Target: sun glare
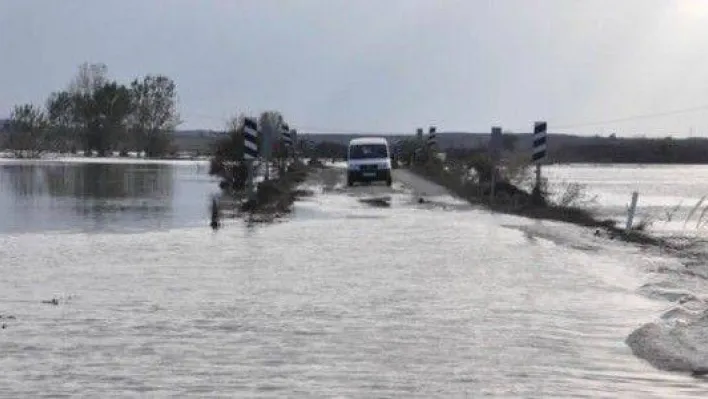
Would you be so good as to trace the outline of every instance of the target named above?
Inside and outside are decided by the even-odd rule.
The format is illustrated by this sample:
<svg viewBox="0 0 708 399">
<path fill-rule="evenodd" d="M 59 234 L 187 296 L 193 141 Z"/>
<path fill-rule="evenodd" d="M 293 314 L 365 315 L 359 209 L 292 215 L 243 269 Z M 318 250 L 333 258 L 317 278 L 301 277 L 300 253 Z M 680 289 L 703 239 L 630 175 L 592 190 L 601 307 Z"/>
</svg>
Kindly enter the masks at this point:
<svg viewBox="0 0 708 399">
<path fill-rule="evenodd" d="M 677 11 L 680 15 L 689 19 L 699 19 L 703 20 L 708 19 L 708 1 L 700 0 L 679 0 L 675 2 Z"/>
</svg>

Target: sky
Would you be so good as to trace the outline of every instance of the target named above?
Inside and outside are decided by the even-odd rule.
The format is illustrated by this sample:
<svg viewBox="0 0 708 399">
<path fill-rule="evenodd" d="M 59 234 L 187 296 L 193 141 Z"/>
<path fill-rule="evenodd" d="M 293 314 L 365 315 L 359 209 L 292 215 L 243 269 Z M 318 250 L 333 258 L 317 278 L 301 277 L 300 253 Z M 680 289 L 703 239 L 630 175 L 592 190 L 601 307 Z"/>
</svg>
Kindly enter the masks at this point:
<svg viewBox="0 0 708 399">
<path fill-rule="evenodd" d="M 165 74 L 177 83 L 182 129 L 223 129 L 229 117 L 277 109 L 291 126 L 305 132 L 413 133 L 417 127 L 437 126 L 438 131 L 488 132 L 493 125 L 515 132 L 531 132 L 534 121 L 548 121 L 549 131 L 587 135 L 708 136 L 708 0 L 61 0 L 0 0 L 0 117 L 9 115 L 13 104 L 28 103 L 43 104 L 50 92 L 66 88 L 82 62 L 106 63 L 110 77 L 124 83 L 147 74 Z"/>
</svg>

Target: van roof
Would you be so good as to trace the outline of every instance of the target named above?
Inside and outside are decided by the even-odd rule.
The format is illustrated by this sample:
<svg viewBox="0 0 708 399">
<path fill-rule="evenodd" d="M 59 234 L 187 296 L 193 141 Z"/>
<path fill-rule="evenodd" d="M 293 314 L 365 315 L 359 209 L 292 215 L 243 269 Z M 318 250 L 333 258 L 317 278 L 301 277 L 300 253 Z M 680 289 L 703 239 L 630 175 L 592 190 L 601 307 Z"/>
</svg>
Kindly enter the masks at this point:
<svg viewBox="0 0 708 399">
<path fill-rule="evenodd" d="M 386 139 L 382 137 L 360 137 L 362 138 L 357 138 L 350 140 L 349 145 L 360 145 L 377 144 L 381 144 L 388 145 L 388 143 Z"/>
</svg>

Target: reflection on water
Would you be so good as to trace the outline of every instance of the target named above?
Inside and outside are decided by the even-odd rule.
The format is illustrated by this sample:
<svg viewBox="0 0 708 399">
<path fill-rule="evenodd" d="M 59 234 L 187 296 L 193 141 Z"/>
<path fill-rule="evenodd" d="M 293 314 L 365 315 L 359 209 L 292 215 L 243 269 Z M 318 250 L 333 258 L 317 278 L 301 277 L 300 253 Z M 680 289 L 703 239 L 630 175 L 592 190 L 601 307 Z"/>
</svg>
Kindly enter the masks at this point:
<svg viewBox="0 0 708 399">
<path fill-rule="evenodd" d="M 204 201 L 213 186 L 201 168 L 194 164 L 29 162 L 0 163 L 0 231 L 9 232 L 64 229 L 119 230 L 130 228 L 159 228 L 189 225 L 205 218 Z"/>
</svg>

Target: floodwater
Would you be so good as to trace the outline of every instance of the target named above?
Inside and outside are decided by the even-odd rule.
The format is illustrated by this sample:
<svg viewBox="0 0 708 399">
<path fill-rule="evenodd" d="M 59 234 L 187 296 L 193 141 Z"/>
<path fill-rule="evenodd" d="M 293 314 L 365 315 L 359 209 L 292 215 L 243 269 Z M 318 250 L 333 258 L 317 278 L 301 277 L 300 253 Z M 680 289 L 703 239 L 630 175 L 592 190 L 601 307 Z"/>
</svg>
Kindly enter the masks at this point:
<svg viewBox="0 0 708 399">
<path fill-rule="evenodd" d="M 545 174 L 551 181 L 552 190 L 559 196 L 563 194 L 570 183 L 578 183 L 584 187 L 581 191 L 580 202 L 595 209 L 599 214 L 622 222 L 626 221 L 627 210 L 633 191 L 639 194 L 637 220 L 646 220 L 650 229 L 659 234 L 683 234 L 687 233 L 704 235 L 708 230 L 708 218 L 700 218 L 702 212 L 708 204 L 708 165 L 609 165 L 575 164 L 545 167 Z"/>
<path fill-rule="evenodd" d="M 68 163 L 54 182 L 48 176 L 56 164 L 33 164 L 31 173 L 8 162 L 0 166 L 0 203 L 3 209 L 0 224 L 0 312 L 5 329 L 0 330 L 0 397 L 86 396 L 191 397 L 594 397 L 706 397 L 708 383 L 689 374 L 660 371 L 634 355 L 624 339 L 667 307 L 666 299 L 647 296 L 638 289 L 647 282 L 647 271 L 675 261 L 601 239 L 577 227 L 496 215 L 461 204 L 400 171 L 393 189 L 364 187 L 344 189 L 340 172 L 324 172 L 319 184 L 312 182 L 317 194 L 298 203 L 293 216 L 280 224 L 249 226 L 231 220 L 215 233 L 208 226 L 208 201 L 215 185 L 197 164 L 131 164 L 119 173 L 115 165 L 87 173 L 93 165 Z M 390 207 L 372 206 L 362 198 L 388 196 Z M 413 191 L 424 191 L 430 202 L 419 203 Z M 157 208 L 145 212 L 144 201 Z"/>
<path fill-rule="evenodd" d="M 674 241 L 691 244 L 690 248 L 671 261 L 648 265 L 646 282 L 638 289 L 644 296 L 664 300 L 666 305 L 662 312 L 646 322 L 628 337 L 627 343 L 637 355 L 659 368 L 667 370 L 697 370 L 705 374 L 708 369 L 708 271 L 708 165 L 586 165 L 581 164 L 548 167 L 546 173 L 560 193 L 568 181 L 583 184 L 584 197 L 595 199 L 589 204 L 598 214 L 615 219 L 622 224 L 626 223 L 628 204 L 633 191 L 640 195 L 634 224 L 643 223 L 651 234 L 662 236 Z"/>
<path fill-rule="evenodd" d="M 24 161 L 0 160 L 0 232 L 41 232 L 61 230 L 102 231 L 131 231 L 143 229 L 165 229 L 200 225 L 208 205 L 208 198 L 205 193 L 214 192 L 217 186 L 207 174 L 208 162 L 175 161 L 138 163 L 126 161 L 87 160 L 83 159 L 67 160 L 60 159 L 52 161 Z"/>
</svg>

